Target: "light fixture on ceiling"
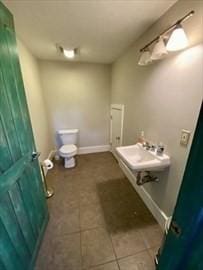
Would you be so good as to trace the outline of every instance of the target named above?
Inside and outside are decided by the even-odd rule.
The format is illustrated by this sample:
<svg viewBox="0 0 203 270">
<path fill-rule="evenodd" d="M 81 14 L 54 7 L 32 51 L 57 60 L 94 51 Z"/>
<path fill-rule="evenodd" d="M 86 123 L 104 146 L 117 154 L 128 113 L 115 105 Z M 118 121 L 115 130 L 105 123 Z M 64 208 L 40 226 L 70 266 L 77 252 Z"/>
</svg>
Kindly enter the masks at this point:
<svg viewBox="0 0 203 270">
<path fill-rule="evenodd" d="M 161 58 L 168 53 L 166 52 L 169 51 L 177 51 L 186 48 L 188 45 L 188 40 L 183 28 L 182 27 L 181 23 L 188 19 L 189 18 L 194 15 L 194 11 L 191 11 L 183 17 L 156 37 L 142 48 L 140 50 L 141 54 L 142 53 L 138 63 L 140 65 L 145 65 L 149 63 L 151 63 L 152 60 L 156 60 Z M 150 56 L 151 60 L 146 60 L 146 51 L 150 52 L 149 51 L 150 46 L 155 43 L 156 41 L 156 43 L 152 51 L 151 58 Z M 164 41 L 164 40 L 168 39 L 168 41 L 166 47 Z M 172 31 L 172 33 L 169 39 L 168 38 L 168 34 Z"/>
<path fill-rule="evenodd" d="M 178 24 L 173 31 L 167 43 L 166 49 L 169 51 L 175 51 L 183 49 L 187 47 L 189 43 L 186 35 L 184 30 L 180 24 Z"/>
<path fill-rule="evenodd" d="M 75 50 L 76 49 L 63 49 L 63 53 L 66 58 L 73 59 L 74 58 L 76 53 Z"/>
<path fill-rule="evenodd" d="M 138 64 L 143 66 L 146 65 L 147 65 L 152 62 L 151 56 L 151 52 L 147 49 L 143 51 L 140 57 Z"/>
<path fill-rule="evenodd" d="M 160 37 L 157 41 L 152 51 L 151 58 L 152 60 L 156 60 L 160 59 L 166 55 L 168 54 L 164 41 L 163 37 Z"/>
<path fill-rule="evenodd" d="M 56 43 L 56 47 L 60 53 L 62 53 L 66 58 L 70 59 L 74 59 L 77 54 L 78 56 L 78 48 L 66 49 L 65 49 L 61 46 L 57 44 Z"/>
</svg>

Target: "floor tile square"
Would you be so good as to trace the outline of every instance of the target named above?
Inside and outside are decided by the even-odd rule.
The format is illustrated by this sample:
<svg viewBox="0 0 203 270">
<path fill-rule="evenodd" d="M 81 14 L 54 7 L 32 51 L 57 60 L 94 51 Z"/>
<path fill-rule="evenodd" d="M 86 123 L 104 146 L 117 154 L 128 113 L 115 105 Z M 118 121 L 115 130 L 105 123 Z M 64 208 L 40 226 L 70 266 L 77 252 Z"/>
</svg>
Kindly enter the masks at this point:
<svg viewBox="0 0 203 270">
<path fill-rule="evenodd" d="M 51 211 L 49 223 L 47 227 L 47 231 L 49 232 L 51 237 L 58 236 L 68 234 L 81 231 L 80 230 L 79 213 L 79 208 L 68 208 L 67 206 L 67 209 L 58 210 L 58 212 L 54 212 L 56 213 L 54 215 Z"/>
<path fill-rule="evenodd" d="M 86 204 L 80 206 L 80 224 L 81 230 L 85 230 L 101 226 L 104 227 L 105 227 L 105 223 L 101 206 L 98 204 L 92 204 L 86 205 Z"/>
<path fill-rule="evenodd" d="M 145 242 L 146 247 L 148 248 L 152 248 L 158 246 L 160 246 L 162 242 L 163 236 L 163 232 L 158 224 L 154 224 L 156 225 L 147 225 L 140 230 L 143 238 Z"/>
<path fill-rule="evenodd" d="M 80 238 L 80 233 L 76 233 L 74 234 L 61 236 L 54 239 L 53 242 L 54 246 L 53 263 L 55 269 L 60 270 L 64 269 L 73 270 L 80 270 L 81 268 L 81 259 Z"/>
<path fill-rule="evenodd" d="M 122 232 L 114 234 L 111 235 L 113 245 L 117 258 L 120 258 L 135 254 L 146 249 L 146 247 L 143 239 L 138 230 L 131 230 L 127 232 Z"/>
<path fill-rule="evenodd" d="M 120 269 L 121 270 L 155 270 L 155 265 L 152 260 L 148 252 L 144 251 L 144 252 L 139 253 L 135 255 L 128 257 L 125 258 L 118 261 Z"/>
<path fill-rule="evenodd" d="M 53 265 L 54 248 L 53 245 L 52 240 L 49 233 L 47 232 L 46 231 L 39 251 L 35 267 L 35 270 L 48 270 L 46 269 L 54 270 Z"/>
<path fill-rule="evenodd" d="M 82 257 L 82 264 L 84 269 L 88 269 L 88 267 L 94 266 L 115 260 L 115 256 L 113 250 L 112 244 L 109 236 L 105 229 L 101 228 L 97 228 L 99 229 L 94 229 L 85 231 L 81 233 L 81 237 Z"/>
</svg>

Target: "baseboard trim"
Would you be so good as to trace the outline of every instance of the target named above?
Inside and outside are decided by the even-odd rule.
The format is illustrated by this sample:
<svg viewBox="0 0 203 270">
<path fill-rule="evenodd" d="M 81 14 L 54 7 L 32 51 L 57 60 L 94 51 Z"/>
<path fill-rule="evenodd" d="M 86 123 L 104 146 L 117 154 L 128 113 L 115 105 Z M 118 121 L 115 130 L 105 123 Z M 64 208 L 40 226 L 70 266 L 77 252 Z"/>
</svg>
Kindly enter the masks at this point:
<svg viewBox="0 0 203 270">
<path fill-rule="evenodd" d="M 78 152 L 79 155 L 82 154 L 96 153 L 101 152 L 105 152 L 110 151 L 110 145 L 100 145 L 96 146 L 92 146 L 84 147 L 79 147 Z"/>
<path fill-rule="evenodd" d="M 85 154 L 101 152 L 105 152 L 110 151 L 111 148 L 110 145 L 96 145 L 98 146 L 94 146 L 80 147 L 78 148 L 78 152 L 79 156 L 81 154 Z M 54 149 L 52 150 L 51 150 L 48 156 L 48 159 L 53 160 L 53 159 L 57 153 L 57 151 L 58 150 Z"/>
<path fill-rule="evenodd" d="M 138 186 L 136 183 L 136 178 L 135 176 L 127 166 L 120 160 L 119 161 L 119 165 L 124 173 L 131 183 L 141 198 L 152 214 L 159 224 L 164 231 L 169 218 L 159 207 L 154 201 L 150 195 L 143 186 Z"/>
</svg>

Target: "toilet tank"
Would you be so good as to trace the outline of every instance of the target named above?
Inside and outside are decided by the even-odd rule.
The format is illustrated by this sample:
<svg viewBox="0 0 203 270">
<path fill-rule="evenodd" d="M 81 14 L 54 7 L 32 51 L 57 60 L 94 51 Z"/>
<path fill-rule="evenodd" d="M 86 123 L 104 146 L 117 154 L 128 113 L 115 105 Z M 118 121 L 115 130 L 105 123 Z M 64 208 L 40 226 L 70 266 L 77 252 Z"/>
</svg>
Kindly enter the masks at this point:
<svg viewBox="0 0 203 270">
<path fill-rule="evenodd" d="M 79 130 L 77 129 L 66 129 L 62 130 L 58 130 L 58 134 L 60 138 L 62 145 L 72 144 L 77 145 L 78 134 Z"/>
</svg>

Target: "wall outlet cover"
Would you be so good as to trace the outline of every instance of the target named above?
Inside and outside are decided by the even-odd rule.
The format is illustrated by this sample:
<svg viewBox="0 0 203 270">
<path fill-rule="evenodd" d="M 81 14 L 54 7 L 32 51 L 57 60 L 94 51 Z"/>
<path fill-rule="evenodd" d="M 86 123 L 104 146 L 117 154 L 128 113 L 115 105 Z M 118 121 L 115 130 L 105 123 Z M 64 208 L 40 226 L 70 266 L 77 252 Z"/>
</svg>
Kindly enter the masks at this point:
<svg viewBox="0 0 203 270">
<path fill-rule="evenodd" d="M 181 132 L 181 135 L 180 144 L 184 146 L 187 146 L 189 141 L 191 132 L 188 130 L 184 130 L 184 128 Z"/>
</svg>

